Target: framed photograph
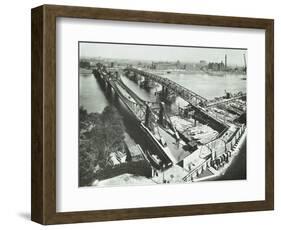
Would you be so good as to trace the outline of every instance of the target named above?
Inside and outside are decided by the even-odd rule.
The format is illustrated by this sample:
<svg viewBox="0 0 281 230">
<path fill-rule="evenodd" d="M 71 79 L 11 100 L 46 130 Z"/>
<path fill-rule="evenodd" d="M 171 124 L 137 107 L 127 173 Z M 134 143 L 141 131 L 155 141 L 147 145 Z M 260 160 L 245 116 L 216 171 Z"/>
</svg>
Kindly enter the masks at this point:
<svg viewBox="0 0 281 230">
<path fill-rule="evenodd" d="M 42 224 L 54 224 L 207 214 L 267 210 L 274 209 L 274 20 L 268 19 L 248 18 L 110 9 L 49 5 L 32 8 L 32 204 L 31 219 Z"/>
</svg>

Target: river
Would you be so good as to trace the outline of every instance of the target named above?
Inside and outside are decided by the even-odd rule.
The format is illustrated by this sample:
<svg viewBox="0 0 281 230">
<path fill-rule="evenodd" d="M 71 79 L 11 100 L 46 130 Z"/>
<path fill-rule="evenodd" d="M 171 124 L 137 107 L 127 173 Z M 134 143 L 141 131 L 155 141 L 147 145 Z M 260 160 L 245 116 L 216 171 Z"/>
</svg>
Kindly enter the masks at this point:
<svg viewBox="0 0 281 230">
<path fill-rule="evenodd" d="M 145 149 L 150 148 L 144 139 L 137 128 L 131 128 L 135 126 L 135 121 L 124 105 L 112 94 L 111 96 L 105 93 L 101 86 L 92 74 L 86 75 L 84 74 L 80 76 L 79 88 L 80 87 L 79 103 L 89 112 L 102 112 L 105 107 L 109 105 L 114 105 L 118 110 L 123 119 L 127 131 L 131 138 Z M 210 76 L 206 74 L 189 74 L 177 73 L 175 74 L 171 73 L 164 76 L 191 90 L 207 99 L 211 99 L 225 95 L 225 90 L 232 93 L 236 93 L 240 91 L 246 93 L 246 81 L 241 79 L 244 76 L 235 75 L 217 76 Z M 242 148 L 243 154 L 239 154 L 224 176 L 220 179 L 241 179 L 245 178 L 246 172 L 246 147 Z M 155 94 L 156 89 L 149 91 L 141 88 L 134 82 L 125 77 L 122 77 L 123 82 L 141 98 L 147 101 L 156 101 Z M 184 105 L 187 103 L 178 97 L 173 106 Z"/>
</svg>

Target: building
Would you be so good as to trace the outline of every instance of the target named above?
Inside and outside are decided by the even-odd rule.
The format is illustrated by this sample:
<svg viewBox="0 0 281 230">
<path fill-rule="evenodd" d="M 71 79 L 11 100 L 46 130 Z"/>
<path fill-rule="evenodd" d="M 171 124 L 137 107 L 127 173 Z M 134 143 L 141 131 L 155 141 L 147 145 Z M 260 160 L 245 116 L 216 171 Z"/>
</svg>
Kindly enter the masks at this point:
<svg viewBox="0 0 281 230">
<path fill-rule="evenodd" d="M 221 71 L 225 70 L 225 65 L 222 60 L 219 64 L 219 62 L 212 62 L 208 63 L 208 69 L 214 71 Z"/>
<path fill-rule="evenodd" d="M 126 161 L 127 156 L 126 153 L 123 153 L 119 151 L 115 152 L 113 152 L 109 154 L 109 163 L 111 166 L 118 165 L 122 163 L 125 163 Z"/>
<path fill-rule="evenodd" d="M 183 69 L 184 67 L 184 66 L 179 60 L 176 62 L 152 62 L 151 69 L 160 70 L 178 69 Z"/>
<path fill-rule="evenodd" d="M 143 154 L 144 154 L 142 149 L 139 144 L 131 146 L 128 148 L 130 157 L 129 157 L 131 161 L 137 161 L 144 160 Z"/>
<path fill-rule="evenodd" d="M 201 67 L 202 65 L 202 67 L 207 65 L 207 61 L 204 60 L 200 60 L 199 63 Z"/>
</svg>

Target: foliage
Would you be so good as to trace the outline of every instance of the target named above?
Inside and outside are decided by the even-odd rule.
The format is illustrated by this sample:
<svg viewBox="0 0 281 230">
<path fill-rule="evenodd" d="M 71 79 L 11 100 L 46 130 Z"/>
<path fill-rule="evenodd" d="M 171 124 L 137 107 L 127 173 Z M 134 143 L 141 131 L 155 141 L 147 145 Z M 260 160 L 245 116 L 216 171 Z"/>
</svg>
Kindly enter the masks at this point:
<svg viewBox="0 0 281 230">
<path fill-rule="evenodd" d="M 93 173 L 97 164 L 97 162 L 96 155 L 93 149 L 87 148 L 87 146 L 80 145 L 79 162 L 79 186 L 84 186 L 88 185 L 92 182 L 93 178 Z"/>
<path fill-rule="evenodd" d="M 80 63 L 79 64 L 81 68 L 89 68 L 90 67 L 90 63 L 87 61 L 80 61 Z"/>
<path fill-rule="evenodd" d="M 81 125 L 94 124 L 94 128 L 89 132 L 87 134 L 87 140 L 83 140 L 83 144 L 80 144 L 79 167 L 79 182 L 80 186 L 87 185 L 94 180 L 94 173 L 97 166 L 103 169 L 107 165 L 109 158 L 109 154 L 118 150 L 123 150 L 124 134 L 125 130 L 122 118 L 118 113 L 115 107 L 109 106 L 104 109 L 103 114 L 92 113 L 88 114 L 86 110 L 82 106 L 79 111 L 80 121 L 80 131 L 81 129 Z"/>
</svg>

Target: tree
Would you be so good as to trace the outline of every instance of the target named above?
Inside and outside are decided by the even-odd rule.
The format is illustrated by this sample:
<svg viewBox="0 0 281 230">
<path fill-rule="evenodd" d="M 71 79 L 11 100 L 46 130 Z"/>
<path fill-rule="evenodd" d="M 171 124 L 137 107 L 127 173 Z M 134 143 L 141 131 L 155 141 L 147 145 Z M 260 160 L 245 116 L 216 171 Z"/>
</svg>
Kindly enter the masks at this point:
<svg viewBox="0 0 281 230">
<path fill-rule="evenodd" d="M 83 123 L 90 123 L 95 124 L 94 128 L 87 134 L 87 141 L 83 142 L 84 143 L 80 142 L 79 163 L 79 185 L 84 186 L 89 185 L 94 179 L 94 173 L 96 166 L 103 168 L 107 165 L 109 158 L 109 154 L 123 149 L 125 127 L 123 123 L 122 118 L 118 113 L 115 107 L 109 106 L 103 110 L 102 114 L 92 113 L 88 114 L 86 110 L 81 106 L 79 111 L 80 117 L 80 124 L 83 118 Z"/>
<path fill-rule="evenodd" d="M 88 114 L 86 109 L 82 106 L 80 106 L 79 111 L 79 117 L 80 121 L 84 121 L 87 120 Z"/>
<path fill-rule="evenodd" d="M 123 123 L 122 118 L 118 113 L 115 107 L 107 106 L 103 111 L 101 115 L 101 124 L 94 127 L 96 128 L 92 130 L 91 141 L 92 148 L 96 148 L 99 153 L 98 159 L 101 166 L 105 167 L 109 158 L 109 154 L 116 151 L 121 150 L 123 147 L 125 127 Z"/>
<path fill-rule="evenodd" d="M 95 151 L 94 149 L 90 149 L 89 146 L 86 146 L 80 145 L 79 160 L 79 186 L 86 186 L 91 184 L 94 178 L 94 171 L 97 164 L 97 161 Z"/>
</svg>

